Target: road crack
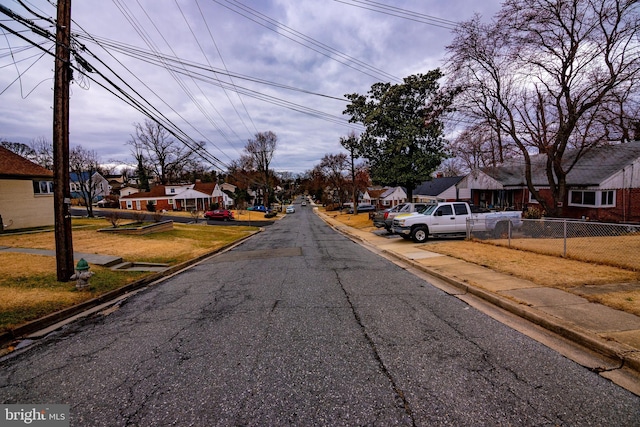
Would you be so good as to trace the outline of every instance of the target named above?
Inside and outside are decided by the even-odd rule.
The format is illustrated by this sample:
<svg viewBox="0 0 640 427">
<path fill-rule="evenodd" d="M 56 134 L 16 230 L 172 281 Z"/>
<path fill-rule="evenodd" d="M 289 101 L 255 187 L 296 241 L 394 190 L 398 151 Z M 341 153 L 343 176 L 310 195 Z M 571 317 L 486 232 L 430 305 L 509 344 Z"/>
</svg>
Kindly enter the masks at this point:
<svg viewBox="0 0 640 427">
<path fill-rule="evenodd" d="M 368 333 L 364 324 L 363 323 L 361 318 L 352 302 L 349 294 L 343 284 L 337 270 L 334 269 L 335 275 L 349 305 L 354 317 L 362 332 L 364 337 L 372 351 L 374 357 L 378 364 L 379 368 L 388 379 L 394 392 L 400 400 L 405 411 L 411 420 L 413 427 L 417 425 L 409 402 L 406 397 L 404 392 L 398 385 L 395 379 L 386 366 L 377 348 L 377 345 Z"/>
</svg>

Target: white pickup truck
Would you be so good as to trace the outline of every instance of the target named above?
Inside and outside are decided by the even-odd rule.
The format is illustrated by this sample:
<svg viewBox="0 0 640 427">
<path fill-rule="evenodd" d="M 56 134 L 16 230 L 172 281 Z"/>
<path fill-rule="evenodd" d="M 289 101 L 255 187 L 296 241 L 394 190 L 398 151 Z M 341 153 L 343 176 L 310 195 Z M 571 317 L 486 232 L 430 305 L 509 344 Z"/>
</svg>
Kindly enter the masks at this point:
<svg viewBox="0 0 640 427">
<path fill-rule="evenodd" d="M 470 206 L 465 202 L 441 202 L 436 204 L 432 204 L 420 213 L 398 215 L 393 219 L 392 232 L 400 235 L 406 239 L 411 239 L 417 243 L 424 243 L 430 236 L 441 237 L 467 236 L 468 227 L 474 232 L 491 232 L 500 235 L 508 231 L 510 224 L 512 229 L 522 227 L 521 211 L 508 211 L 481 213 L 472 213 Z"/>
</svg>

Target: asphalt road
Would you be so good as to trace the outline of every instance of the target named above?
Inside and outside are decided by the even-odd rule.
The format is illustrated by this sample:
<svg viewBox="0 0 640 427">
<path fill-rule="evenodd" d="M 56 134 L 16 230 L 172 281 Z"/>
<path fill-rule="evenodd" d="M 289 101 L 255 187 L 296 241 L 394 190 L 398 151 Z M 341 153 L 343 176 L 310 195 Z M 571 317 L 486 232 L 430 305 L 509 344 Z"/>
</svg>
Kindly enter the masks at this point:
<svg viewBox="0 0 640 427">
<path fill-rule="evenodd" d="M 0 401 L 4 403 L 70 403 L 73 426 L 249 425 L 272 426 L 409 425 L 501 425 L 640 426 L 640 398 L 489 317 L 328 228 L 310 209 L 297 206 L 298 210 L 236 248 L 212 258 L 130 298 L 120 308 L 71 325 L 37 345 L 0 362 Z"/>
</svg>

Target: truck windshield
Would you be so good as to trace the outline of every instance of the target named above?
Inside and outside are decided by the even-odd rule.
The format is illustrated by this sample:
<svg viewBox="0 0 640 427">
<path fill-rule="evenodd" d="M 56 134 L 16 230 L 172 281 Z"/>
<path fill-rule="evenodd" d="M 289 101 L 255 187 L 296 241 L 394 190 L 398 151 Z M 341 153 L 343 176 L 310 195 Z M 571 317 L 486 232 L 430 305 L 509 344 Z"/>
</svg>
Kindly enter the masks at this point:
<svg viewBox="0 0 640 427">
<path fill-rule="evenodd" d="M 433 204 L 429 205 L 426 205 L 426 207 L 420 213 L 424 215 L 429 215 L 433 213 L 434 211 L 438 206 L 437 204 Z"/>
</svg>

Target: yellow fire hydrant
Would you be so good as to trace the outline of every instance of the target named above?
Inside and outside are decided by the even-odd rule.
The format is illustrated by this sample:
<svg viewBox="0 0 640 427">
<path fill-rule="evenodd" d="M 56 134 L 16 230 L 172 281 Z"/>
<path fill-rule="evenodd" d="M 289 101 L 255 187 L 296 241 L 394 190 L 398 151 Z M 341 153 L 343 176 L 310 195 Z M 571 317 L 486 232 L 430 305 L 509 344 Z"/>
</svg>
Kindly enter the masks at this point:
<svg viewBox="0 0 640 427">
<path fill-rule="evenodd" d="M 89 265 L 85 259 L 81 258 L 76 265 L 75 272 L 69 279 L 76 280 L 76 290 L 82 290 L 89 287 L 89 278 L 96 273 L 89 271 Z"/>
</svg>

